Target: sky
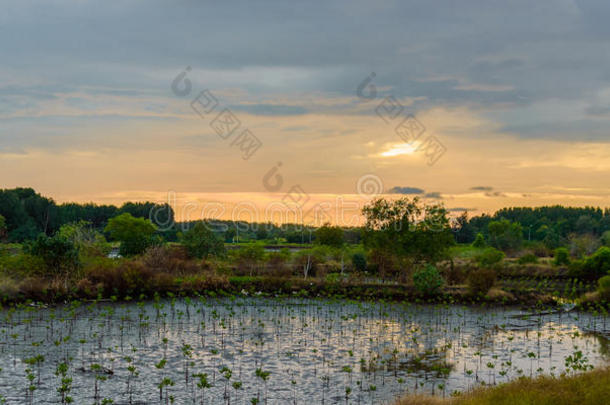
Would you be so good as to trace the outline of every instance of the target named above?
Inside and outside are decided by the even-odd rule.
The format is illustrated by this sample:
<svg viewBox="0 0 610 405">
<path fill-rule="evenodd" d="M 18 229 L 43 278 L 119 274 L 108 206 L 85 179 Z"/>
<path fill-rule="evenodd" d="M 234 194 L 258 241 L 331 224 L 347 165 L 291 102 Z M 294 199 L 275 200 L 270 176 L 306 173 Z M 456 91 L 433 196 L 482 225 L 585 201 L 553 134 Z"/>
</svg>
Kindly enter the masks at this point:
<svg viewBox="0 0 610 405">
<path fill-rule="evenodd" d="M 0 188 L 28 186 L 58 201 L 118 203 L 129 200 L 168 201 L 185 220 L 203 216 L 228 218 L 247 214 L 252 220 L 282 222 L 273 215 L 288 216 L 279 206 L 312 214 L 321 210 L 334 222 L 348 223 L 361 206 L 378 195 L 419 197 L 426 201 L 444 204 L 453 214 L 467 210 L 474 215 L 508 206 L 534 206 L 551 204 L 609 206 L 610 188 L 610 4 L 606 1 L 357 1 L 187 1 L 129 0 L 114 2 L 77 0 L 0 1 Z"/>
</svg>

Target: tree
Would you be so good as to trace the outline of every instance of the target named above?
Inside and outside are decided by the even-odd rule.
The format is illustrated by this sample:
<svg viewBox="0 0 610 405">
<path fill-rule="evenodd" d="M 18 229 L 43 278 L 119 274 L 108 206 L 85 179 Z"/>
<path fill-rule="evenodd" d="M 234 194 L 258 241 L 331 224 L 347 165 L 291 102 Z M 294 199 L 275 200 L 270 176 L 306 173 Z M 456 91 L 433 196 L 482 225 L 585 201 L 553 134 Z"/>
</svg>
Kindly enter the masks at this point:
<svg viewBox="0 0 610 405">
<path fill-rule="evenodd" d="M 358 271 L 365 271 L 367 267 L 367 262 L 364 253 L 360 252 L 357 252 L 353 254 L 351 259 L 353 267 Z"/>
<path fill-rule="evenodd" d="M 155 242 L 153 237 L 156 231 L 155 227 L 148 219 L 142 218 L 134 218 L 130 213 L 124 213 L 109 220 L 105 230 L 112 238 L 121 242 L 120 251 L 121 255 L 131 255 L 140 254 Z"/>
<path fill-rule="evenodd" d="M 610 230 L 608 231 L 606 231 L 602 234 L 601 241 L 604 246 L 610 247 Z"/>
<path fill-rule="evenodd" d="M 331 226 L 328 222 L 315 231 L 315 243 L 318 244 L 325 245 L 338 248 L 342 247 L 344 243 L 344 238 L 343 231 L 340 227 L 336 226 Z"/>
<path fill-rule="evenodd" d="M 250 277 L 252 276 L 254 270 L 263 259 L 265 254 L 265 251 L 262 245 L 257 243 L 258 244 L 249 244 L 245 246 L 238 249 L 236 253 L 237 258 L 241 263 L 249 268 Z"/>
<path fill-rule="evenodd" d="M 482 248 L 486 247 L 486 243 L 484 238 L 482 234 L 481 233 L 477 233 L 476 237 L 472 244 L 473 247 L 478 248 Z"/>
<path fill-rule="evenodd" d="M 362 212 L 366 219 L 366 224 L 363 233 L 364 244 L 368 247 L 377 251 L 410 258 L 416 261 L 427 261 L 434 262 L 446 258 L 448 254 L 448 250 L 455 242 L 449 223 L 446 210 L 440 205 L 422 205 L 417 197 L 412 200 L 405 198 L 395 200 L 377 199 L 364 207 Z"/>
<path fill-rule="evenodd" d="M 603 276 L 610 274 L 610 248 L 605 246 L 598 249 L 594 254 L 587 258 L 585 260 L 582 267 L 582 273 L 585 278 L 593 279 L 597 279 Z"/>
<path fill-rule="evenodd" d="M 7 232 L 6 221 L 4 217 L 5 216 L 0 215 L 0 241 L 2 241 L 6 239 L 8 233 Z"/>
<path fill-rule="evenodd" d="M 413 279 L 414 285 L 417 291 L 424 295 L 429 296 L 435 295 L 440 289 L 444 283 L 444 281 L 438 270 L 435 266 L 431 265 L 426 265 L 425 267 L 416 271 L 413 275 Z"/>
<path fill-rule="evenodd" d="M 225 250 L 223 241 L 215 235 L 212 231 L 203 221 L 198 222 L 190 229 L 182 235 L 181 242 L 186 249 L 189 256 L 199 258 L 206 258 L 211 255 L 215 256 L 224 254 Z"/>
<path fill-rule="evenodd" d="M 60 235 L 56 235 L 52 237 L 48 237 L 41 233 L 36 240 L 27 246 L 26 250 L 32 255 L 41 258 L 44 262 L 50 275 L 63 275 L 67 281 L 70 271 L 79 267 L 79 255 L 78 249 L 72 241 Z"/>
<path fill-rule="evenodd" d="M 56 234 L 69 240 L 77 246 L 80 251 L 84 251 L 88 254 L 99 255 L 106 255 L 111 251 L 110 246 L 102 234 L 93 228 L 89 222 L 81 220 L 82 221 L 62 225 Z"/>
<path fill-rule="evenodd" d="M 513 251 L 518 249 L 521 247 L 523 240 L 523 229 L 521 224 L 504 219 L 497 221 L 493 221 L 489 223 L 488 228 L 490 245 L 504 251 Z"/>
</svg>

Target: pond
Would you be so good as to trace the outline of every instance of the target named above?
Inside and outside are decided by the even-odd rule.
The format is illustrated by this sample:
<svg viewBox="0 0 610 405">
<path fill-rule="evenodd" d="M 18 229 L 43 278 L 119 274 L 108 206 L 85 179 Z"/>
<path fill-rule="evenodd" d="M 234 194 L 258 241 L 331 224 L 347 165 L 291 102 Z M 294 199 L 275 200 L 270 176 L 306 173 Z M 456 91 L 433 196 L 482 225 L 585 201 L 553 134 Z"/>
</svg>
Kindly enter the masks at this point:
<svg viewBox="0 0 610 405">
<path fill-rule="evenodd" d="M 153 404 L 158 403 L 205 404 L 391 404 L 395 398 L 408 392 L 428 393 L 443 396 L 480 384 L 497 384 L 522 376 L 579 371 L 604 364 L 608 360 L 610 319 L 605 315 L 564 312 L 529 315 L 515 308 L 496 308 L 304 299 L 244 298 L 163 299 L 154 301 L 122 303 L 78 303 L 52 308 L 24 307 L 1 311 L 0 392 L 8 404 L 61 403 L 62 395 L 72 397 L 75 403 Z"/>
</svg>

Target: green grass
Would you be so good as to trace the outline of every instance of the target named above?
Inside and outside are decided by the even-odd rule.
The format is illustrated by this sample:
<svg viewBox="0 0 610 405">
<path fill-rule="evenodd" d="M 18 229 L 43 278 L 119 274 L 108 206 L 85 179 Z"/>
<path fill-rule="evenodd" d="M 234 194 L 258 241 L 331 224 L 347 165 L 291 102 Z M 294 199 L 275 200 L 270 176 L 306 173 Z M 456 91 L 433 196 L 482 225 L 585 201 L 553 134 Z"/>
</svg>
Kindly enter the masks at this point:
<svg viewBox="0 0 610 405">
<path fill-rule="evenodd" d="M 471 259 L 481 253 L 485 248 L 479 248 L 473 247 L 468 244 L 461 244 L 451 247 L 449 252 L 452 258 L 456 258 L 467 259 Z"/>
<path fill-rule="evenodd" d="M 398 405 L 530 405 L 600 405 L 609 403 L 610 395 L 610 368 L 605 368 L 569 377 L 565 376 L 556 378 L 546 376 L 533 379 L 527 378 L 522 378 L 512 382 L 495 387 L 480 388 L 455 398 L 447 399 L 442 399 L 434 397 L 416 396 L 407 396 L 395 404 Z"/>
</svg>

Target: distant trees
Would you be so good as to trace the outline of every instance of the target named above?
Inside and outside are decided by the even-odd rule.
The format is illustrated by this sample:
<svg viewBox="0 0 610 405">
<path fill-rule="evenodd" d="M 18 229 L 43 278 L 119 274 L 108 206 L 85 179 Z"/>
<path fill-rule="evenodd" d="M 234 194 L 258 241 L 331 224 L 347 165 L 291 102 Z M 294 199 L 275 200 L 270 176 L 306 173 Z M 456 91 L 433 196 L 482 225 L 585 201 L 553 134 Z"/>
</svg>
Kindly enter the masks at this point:
<svg viewBox="0 0 610 405">
<path fill-rule="evenodd" d="M 315 243 L 318 244 L 325 245 L 333 247 L 338 248 L 342 247 L 344 243 L 344 236 L 342 228 L 337 226 L 331 226 L 328 222 L 315 231 Z"/>
<path fill-rule="evenodd" d="M 504 251 L 515 251 L 521 247 L 523 240 L 523 229 L 521 224 L 504 219 L 503 220 L 490 222 L 488 226 L 489 240 L 491 246 Z"/>
<path fill-rule="evenodd" d="M 134 217 L 127 212 L 109 220 L 105 230 L 112 238 L 121 242 L 120 251 L 122 255 L 132 255 L 139 254 L 145 251 L 149 246 L 153 245 L 155 241 L 153 237 L 156 231 L 154 225 L 147 219 Z"/>
<path fill-rule="evenodd" d="M 5 216 L 0 215 L 0 241 L 1 241 L 5 240 L 8 234 L 7 232 L 6 221 L 4 217 Z"/>
<path fill-rule="evenodd" d="M 206 258 L 210 256 L 223 255 L 225 251 L 223 240 L 216 236 L 208 226 L 204 222 L 199 221 L 190 229 L 183 234 L 180 239 L 181 242 L 187 251 L 188 257 L 202 258 Z"/>
</svg>

